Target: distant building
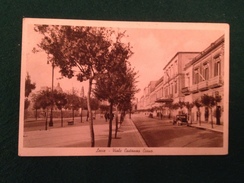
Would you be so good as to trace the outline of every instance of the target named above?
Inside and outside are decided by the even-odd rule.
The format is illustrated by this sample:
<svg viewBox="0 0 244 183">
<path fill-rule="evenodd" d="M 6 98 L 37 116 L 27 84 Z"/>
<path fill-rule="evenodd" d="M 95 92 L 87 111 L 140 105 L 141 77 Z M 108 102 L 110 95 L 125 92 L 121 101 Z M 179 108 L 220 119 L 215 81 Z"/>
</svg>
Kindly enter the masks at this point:
<svg viewBox="0 0 244 183">
<path fill-rule="evenodd" d="M 57 83 L 57 86 L 53 89 L 56 90 L 58 92 L 63 93 L 63 91 L 61 87 L 60 88 L 60 83 Z"/>
<path fill-rule="evenodd" d="M 84 88 L 82 85 L 81 92 L 80 96 L 83 98 L 85 97 Z"/>
<path fill-rule="evenodd" d="M 51 90 L 51 88 L 46 86 L 42 86 L 40 89 L 40 91 L 42 91 L 45 90 L 43 91 L 47 90 Z"/>
</svg>

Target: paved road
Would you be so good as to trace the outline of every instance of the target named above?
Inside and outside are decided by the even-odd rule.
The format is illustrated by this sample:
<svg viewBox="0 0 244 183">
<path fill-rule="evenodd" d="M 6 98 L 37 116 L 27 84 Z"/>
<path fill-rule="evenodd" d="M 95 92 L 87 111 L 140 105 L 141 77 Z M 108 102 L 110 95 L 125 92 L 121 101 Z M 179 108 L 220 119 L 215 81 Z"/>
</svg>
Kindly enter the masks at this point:
<svg viewBox="0 0 244 183">
<path fill-rule="evenodd" d="M 185 125 L 180 126 L 174 125 L 167 120 L 162 120 L 149 118 L 143 115 L 136 114 L 132 116 L 133 122 L 141 134 L 146 143 L 149 147 L 223 147 L 223 134 L 221 133 L 198 129 L 192 127 L 188 127 Z"/>
</svg>

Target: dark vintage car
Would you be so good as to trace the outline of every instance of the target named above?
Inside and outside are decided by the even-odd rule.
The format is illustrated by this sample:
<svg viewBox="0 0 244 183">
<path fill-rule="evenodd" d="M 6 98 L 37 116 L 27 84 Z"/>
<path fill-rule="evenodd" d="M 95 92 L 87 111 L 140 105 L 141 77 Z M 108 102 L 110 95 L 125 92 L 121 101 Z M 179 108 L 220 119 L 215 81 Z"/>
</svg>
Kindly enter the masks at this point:
<svg viewBox="0 0 244 183">
<path fill-rule="evenodd" d="M 176 117 L 173 122 L 173 125 L 178 124 L 176 125 L 181 125 L 186 124 L 188 126 L 189 125 L 188 122 L 187 115 L 185 114 L 179 114 L 181 115 L 176 115 Z"/>
</svg>

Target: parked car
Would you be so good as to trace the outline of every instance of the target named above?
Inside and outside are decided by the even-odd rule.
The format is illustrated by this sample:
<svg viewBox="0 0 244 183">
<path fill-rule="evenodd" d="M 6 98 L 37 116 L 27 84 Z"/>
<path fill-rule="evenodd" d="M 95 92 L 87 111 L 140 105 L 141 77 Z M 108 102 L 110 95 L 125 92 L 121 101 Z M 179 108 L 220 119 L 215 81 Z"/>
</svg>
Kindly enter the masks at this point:
<svg viewBox="0 0 244 183">
<path fill-rule="evenodd" d="M 189 125 L 188 122 L 187 115 L 185 114 L 179 114 L 181 115 L 176 115 L 176 117 L 173 121 L 173 125 L 178 124 L 176 125 L 181 125 L 186 124 L 188 126 Z"/>
</svg>

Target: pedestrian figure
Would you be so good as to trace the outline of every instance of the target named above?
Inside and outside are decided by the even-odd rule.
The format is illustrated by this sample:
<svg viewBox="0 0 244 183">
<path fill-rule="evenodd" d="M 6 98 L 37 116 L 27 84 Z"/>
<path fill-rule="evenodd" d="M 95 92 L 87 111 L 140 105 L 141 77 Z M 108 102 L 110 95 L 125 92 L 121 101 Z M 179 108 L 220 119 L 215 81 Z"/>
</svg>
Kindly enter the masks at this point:
<svg viewBox="0 0 244 183">
<path fill-rule="evenodd" d="M 220 106 L 217 106 L 216 111 L 216 124 L 219 125 L 220 125 L 221 109 Z"/>
<path fill-rule="evenodd" d="M 111 121 L 113 121 L 114 115 L 112 112 L 110 117 Z"/>
</svg>

